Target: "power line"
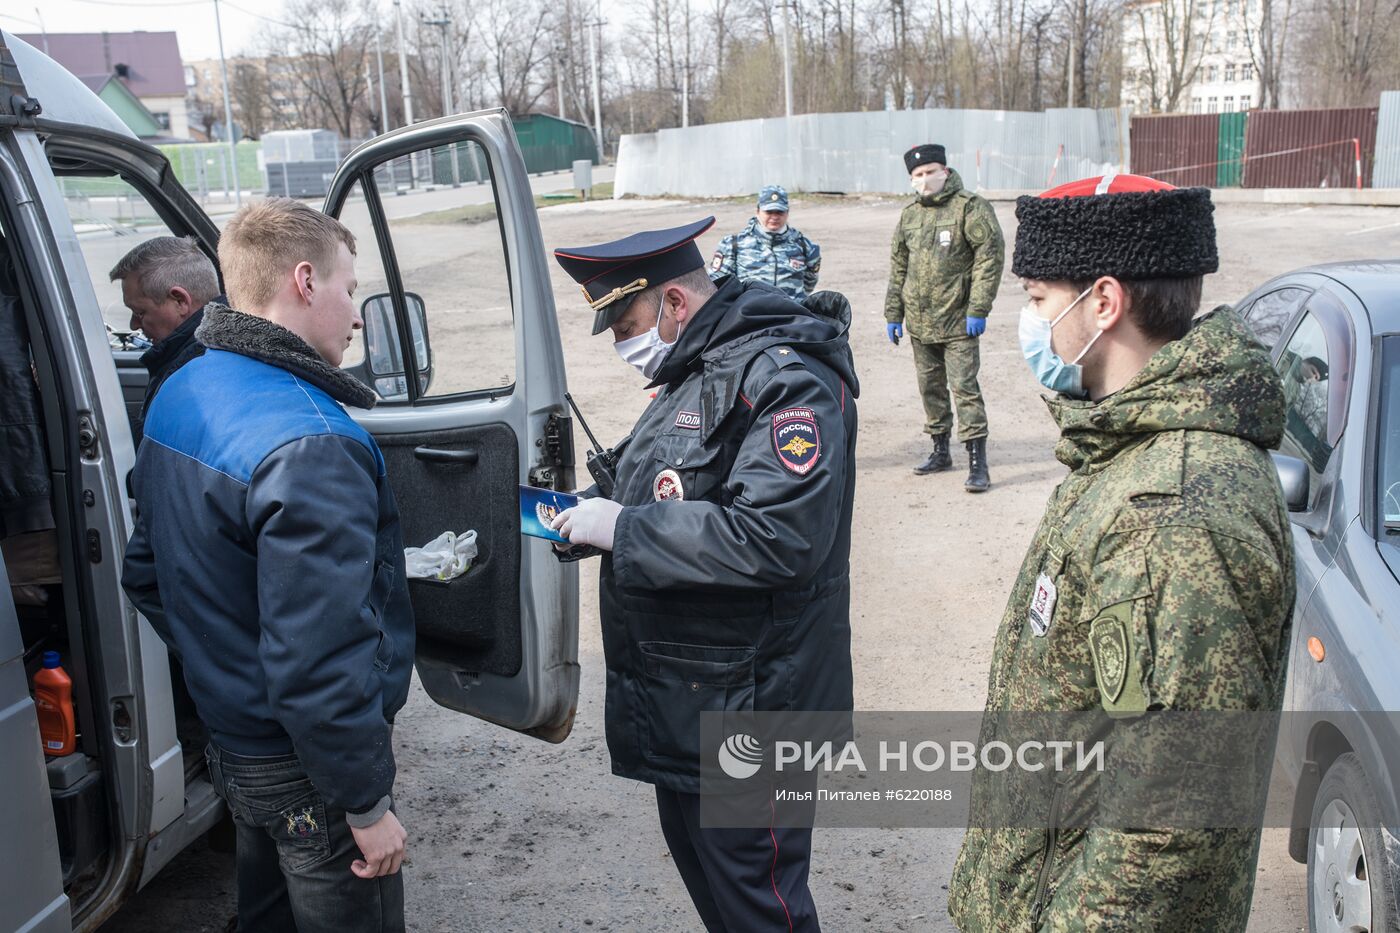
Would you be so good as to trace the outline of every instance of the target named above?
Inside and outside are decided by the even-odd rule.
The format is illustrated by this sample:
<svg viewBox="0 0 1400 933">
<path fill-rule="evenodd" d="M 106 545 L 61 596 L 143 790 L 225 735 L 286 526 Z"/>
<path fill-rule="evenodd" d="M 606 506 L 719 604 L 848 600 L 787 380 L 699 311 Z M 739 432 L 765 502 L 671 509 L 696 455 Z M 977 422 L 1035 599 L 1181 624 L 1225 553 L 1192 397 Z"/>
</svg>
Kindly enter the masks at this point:
<svg viewBox="0 0 1400 933">
<path fill-rule="evenodd" d="M 38 22 L 30 20 L 7 13 L 0 13 L 0 19 L 7 19 L 25 24 L 34 27 L 42 28 L 42 24 Z"/>
<path fill-rule="evenodd" d="M 260 14 L 239 6 L 227 0 L 220 0 L 224 6 L 249 16 L 277 25 L 292 29 L 299 28 L 294 25 Z"/>
<path fill-rule="evenodd" d="M 210 0 L 166 0 L 166 2 L 139 2 L 139 0 L 74 0 L 74 2 L 86 3 L 93 5 L 112 7 L 149 7 L 154 8 L 204 5 Z"/>
<path fill-rule="evenodd" d="M 194 6 L 205 6 L 210 4 L 213 0 L 73 0 L 73 2 L 85 3 L 93 5 L 120 8 L 136 7 L 151 8 Z M 225 6 L 251 17 L 289 28 L 295 28 L 292 24 L 252 11 L 223 0 Z"/>
</svg>

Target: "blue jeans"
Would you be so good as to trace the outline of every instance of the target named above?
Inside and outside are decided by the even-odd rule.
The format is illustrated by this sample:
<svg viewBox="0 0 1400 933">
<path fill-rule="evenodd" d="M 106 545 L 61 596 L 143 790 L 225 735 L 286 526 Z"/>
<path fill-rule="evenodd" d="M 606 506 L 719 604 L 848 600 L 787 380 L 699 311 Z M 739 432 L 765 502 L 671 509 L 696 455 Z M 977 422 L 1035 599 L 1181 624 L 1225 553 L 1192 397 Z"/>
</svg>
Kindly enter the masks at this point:
<svg viewBox="0 0 1400 933">
<path fill-rule="evenodd" d="M 231 811 L 236 826 L 238 921 L 239 933 L 336 933 L 355 930 L 364 933 L 399 933 L 405 929 L 402 873 L 368 880 L 353 875 L 350 865 L 361 856 L 343 811 L 327 806 L 295 755 L 264 757 L 239 756 L 210 744 L 206 752 L 214 787 Z"/>
</svg>

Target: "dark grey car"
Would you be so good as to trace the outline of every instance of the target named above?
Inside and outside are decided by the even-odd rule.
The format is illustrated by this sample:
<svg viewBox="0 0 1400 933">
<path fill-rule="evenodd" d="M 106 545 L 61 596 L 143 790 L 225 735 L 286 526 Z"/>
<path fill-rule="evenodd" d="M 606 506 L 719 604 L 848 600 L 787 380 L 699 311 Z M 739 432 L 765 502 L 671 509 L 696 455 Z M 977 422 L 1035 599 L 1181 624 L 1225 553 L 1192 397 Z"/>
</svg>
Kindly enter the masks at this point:
<svg viewBox="0 0 1400 933">
<path fill-rule="evenodd" d="M 1245 298 L 1237 307 L 1272 354 L 1290 404 L 1279 466 L 1290 500 L 1298 575 L 1294 633 L 1278 760 L 1292 792 L 1290 855 L 1308 866 L 1309 924 L 1313 931 L 1392 931 L 1400 929 L 1397 890 L 1400 879 L 1400 815 L 1395 781 L 1400 777 L 1400 599 L 1400 260 L 1317 266 L 1275 278 Z"/>
</svg>

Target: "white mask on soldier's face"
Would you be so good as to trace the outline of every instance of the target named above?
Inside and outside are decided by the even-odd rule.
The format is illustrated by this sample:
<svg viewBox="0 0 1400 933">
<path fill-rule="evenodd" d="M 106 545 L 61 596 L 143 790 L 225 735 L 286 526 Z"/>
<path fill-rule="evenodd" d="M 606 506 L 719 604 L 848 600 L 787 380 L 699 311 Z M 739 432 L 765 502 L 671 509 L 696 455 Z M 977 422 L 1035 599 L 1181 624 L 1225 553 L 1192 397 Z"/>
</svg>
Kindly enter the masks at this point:
<svg viewBox="0 0 1400 933">
<path fill-rule="evenodd" d="M 948 177 L 948 171 L 944 170 L 912 178 L 912 186 L 917 193 L 926 196 L 939 193 L 945 185 Z"/>
</svg>

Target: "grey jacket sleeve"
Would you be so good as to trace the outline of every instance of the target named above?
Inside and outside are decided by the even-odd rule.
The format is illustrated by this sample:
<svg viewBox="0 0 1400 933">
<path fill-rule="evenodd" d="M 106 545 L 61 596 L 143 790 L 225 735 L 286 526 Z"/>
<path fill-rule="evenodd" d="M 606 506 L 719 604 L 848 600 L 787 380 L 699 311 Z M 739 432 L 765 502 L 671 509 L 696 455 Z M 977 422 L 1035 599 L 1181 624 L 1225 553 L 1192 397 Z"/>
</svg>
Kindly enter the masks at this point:
<svg viewBox="0 0 1400 933">
<path fill-rule="evenodd" d="M 285 730 L 315 787 L 328 802 L 353 814 L 373 810 L 391 791 L 395 768 L 375 660 L 381 636 L 377 608 L 369 603 L 375 571 L 378 516 L 377 465 L 370 451 L 353 438 L 319 434 L 294 440 L 270 454 L 254 472 L 247 492 L 247 521 L 256 536 L 258 561 L 258 601 L 261 629 L 259 652 L 266 676 L 271 709 Z"/>
<path fill-rule="evenodd" d="M 614 574 L 631 588 L 664 590 L 669 588 L 751 590 L 803 585 L 820 566 L 832 547 L 839 523 L 834 518 L 846 483 L 846 438 L 841 402 L 804 364 L 779 369 L 751 398 L 750 426 L 725 481 L 730 506 L 701 501 L 667 500 L 622 509 L 617 523 L 613 550 Z M 816 447 L 797 454 L 780 451 L 775 427 L 792 420 L 794 411 L 814 422 Z M 800 436 L 813 439 L 811 431 Z"/>
</svg>

